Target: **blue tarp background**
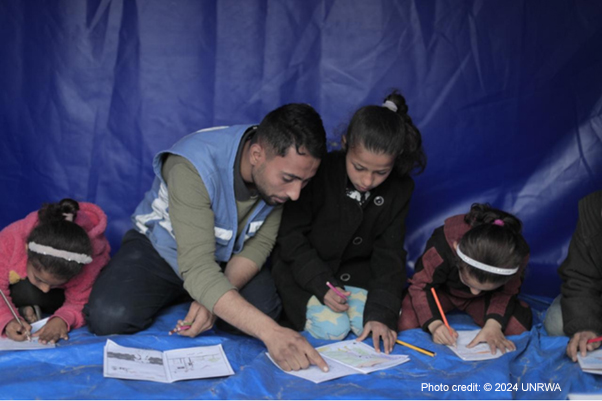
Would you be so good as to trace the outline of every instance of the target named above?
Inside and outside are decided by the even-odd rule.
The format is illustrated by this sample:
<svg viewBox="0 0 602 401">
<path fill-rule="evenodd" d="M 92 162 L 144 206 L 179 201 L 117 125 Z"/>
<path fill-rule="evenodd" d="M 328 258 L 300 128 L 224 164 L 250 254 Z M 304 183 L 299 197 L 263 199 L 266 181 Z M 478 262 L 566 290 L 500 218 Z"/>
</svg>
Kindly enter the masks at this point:
<svg viewBox="0 0 602 401">
<path fill-rule="evenodd" d="M 585 0 L 447 1 L 423 0 L 181 0 L 68 0 L 44 1 L 0 0 L 0 189 L 0 228 L 49 202 L 67 197 L 99 203 L 109 217 L 108 236 L 115 251 L 130 224 L 129 217 L 152 181 L 151 158 L 190 132 L 209 126 L 259 122 L 267 112 L 287 102 L 308 102 L 322 115 L 332 148 L 337 147 L 340 133 L 356 109 L 367 104 L 379 104 L 391 88 L 398 88 L 406 97 L 413 120 L 421 130 L 429 163 L 425 173 L 417 178 L 407 229 L 408 269 L 412 268 L 432 231 L 448 216 L 467 211 L 473 202 L 486 202 L 519 215 L 525 225 L 525 235 L 533 253 L 523 293 L 551 298 L 560 292 L 557 268 L 565 256 L 577 217 L 577 200 L 602 186 L 602 2 Z"/>
</svg>

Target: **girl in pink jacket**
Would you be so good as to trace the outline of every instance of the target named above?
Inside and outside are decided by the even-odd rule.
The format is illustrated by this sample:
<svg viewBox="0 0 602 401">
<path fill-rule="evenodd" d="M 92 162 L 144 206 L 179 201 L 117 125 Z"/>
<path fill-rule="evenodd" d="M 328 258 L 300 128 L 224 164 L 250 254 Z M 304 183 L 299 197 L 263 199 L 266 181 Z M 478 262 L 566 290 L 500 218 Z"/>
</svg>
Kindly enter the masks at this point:
<svg viewBox="0 0 602 401">
<path fill-rule="evenodd" d="M 69 331 L 85 325 L 82 310 L 88 299 L 93 284 L 102 267 L 109 261 L 110 246 L 104 235 L 108 218 L 97 205 L 83 202 L 79 203 L 71 199 L 64 199 L 57 203 L 45 204 L 38 212 L 33 212 L 23 219 L 11 224 L 0 232 L 0 288 L 7 301 L 0 299 L 0 332 L 13 340 L 22 341 L 29 337 L 32 323 L 40 318 L 40 312 L 52 314 L 44 327 L 35 333 L 41 343 L 54 343 L 62 339 L 67 340 Z M 19 318 L 15 318 L 13 311 Z"/>
</svg>

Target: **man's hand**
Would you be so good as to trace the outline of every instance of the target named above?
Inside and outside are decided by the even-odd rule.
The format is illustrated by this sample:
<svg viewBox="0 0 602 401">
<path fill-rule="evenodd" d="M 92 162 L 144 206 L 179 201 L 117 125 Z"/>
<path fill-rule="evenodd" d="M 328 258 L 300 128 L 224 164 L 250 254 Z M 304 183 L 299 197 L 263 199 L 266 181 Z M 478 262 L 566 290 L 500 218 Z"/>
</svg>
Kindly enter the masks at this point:
<svg viewBox="0 0 602 401">
<path fill-rule="evenodd" d="M 26 322 L 22 320 L 23 326 L 15 319 L 13 319 L 6 325 L 5 329 L 5 333 L 7 337 L 15 341 L 24 341 L 29 339 L 31 331 L 31 326 Z"/>
<path fill-rule="evenodd" d="M 68 329 L 67 325 L 61 318 L 57 317 L 53 317 L 39 330 L 32 337 L 39 337 L 39 343 L 44 344 L 50 343 L 51 344 L 57 343 L 60 339 L 67 340 L 69 339 L 68 334 Z"/>
<path fill-rule="evenodd" d="M 182 330 L 177 330 L 177 333 L 184 336 L 195 337 L 201 333 L 211 329 L 213 326 L 217 317 L 201 304 L 196 301 L 193 301 L 190 306 L 189 310 L 184 320 L 178 320 L 176 327 L 177 329 L 185 325 L 185 323 L 190 323 L 191 328 Z"/>
<path fill-rule="evenodd" d="M 588 344 L 587 341 L 594 338 L 598 337 L 597 333 L 590 331 L 582 331 L 574 334 L 570 340 L 567 346 L 566 351 L 567 356 L 574 362 L 576 362 L 578 353 L 580 353 L 584 357 L 588 351 L 592 351 L 600 347 L 600 342 L 596 342 Z"/>
<path fill-rule="evenodd" d="M 335 312 L 339 313 L 347 311 L 349 307 L 346 300 L 338 295 L 331 289 L 329 289 L 324 298 L 324 304 L 328 307 Z M 339 287 L 336 288 L 343 294 L 348 297 L 351 295 L 351 292 L 343 290 Z"/>
<path fill-rule="evenodd" d="M 372 332 L 373 343 L 375 348 L 376 352 L 380 352 L 380 340 L 382 337 L 383 345 L 383 349 L 386 354 L 389 354 L 392 350 L 397 338 L 397 332 L 390 329 L 384 324 L 380 322 L 374 321 L 368 321 L 364 326 L 363 332 L 361 334 L 357 339 L 357 341 L 362 341 Z"/>
<path fill-rule="evenodd" d="M 517 349 L 514 343 L 505 337 L 501 329 L 501 324 L 495 320 L 489 319 L 481 330 L 467 346 L 467 348 L 471 348 L 482 342 L 486 342 L 490 347 L 491 353 L 495 355 L 497 348 L 503 353 L 507 351 L 513 351 Z"/>
<path fill-rule="evenodd" d="M 297 332 L 277 325 L 269 337 L 265 338 L 264 342 L 272 359 L 285 371 L 295 371 L 308 368 L 311 364 L 316 365 L 322 370 L 326 372 L 329 370 L 328 366 L 320 355 L 309 343 L 302 335 Z"/>
</svg>

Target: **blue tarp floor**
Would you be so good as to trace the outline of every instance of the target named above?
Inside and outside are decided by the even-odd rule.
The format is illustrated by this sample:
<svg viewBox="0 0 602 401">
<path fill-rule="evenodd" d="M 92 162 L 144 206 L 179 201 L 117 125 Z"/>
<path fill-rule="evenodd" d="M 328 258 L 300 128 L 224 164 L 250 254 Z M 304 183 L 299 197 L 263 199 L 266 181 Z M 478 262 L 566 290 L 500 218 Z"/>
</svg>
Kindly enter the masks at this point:
<svg viewBox="0 0 602 401">
<path fill-rule="evenodd" d="M 534 328 L 529 332 L 512 338 L 518 350 L 507 354 L 499 359 L 480 362 L 463 362 L 445 347 L 433 344 L 429 335 L 418 329 L 400 333 L 399 338 L 410 343 L 436 351 L 437 355 L 433 358 L 398 345 L 394 349 L 394 354 L 408 354 L 411 362 L 367 375 L 354 375 L 327 382 L 316 384 L 284 373 L 270 362 L 260 341 L 244 336 L 231 335 L 214 329 L 194 339 L 167 334 L 177 320 L 186 314 L 187 304 L 177 305 L 165 310 L 149 329 L 134 335 L 94 336 L 84 327 L 71 332 L 69 341 L 61 341 L 56 348 L 31 351 L 0 351 L 0 397 L 4 399 L 566 399 L 570 393 L 599 393 L 602 399 L 602 377 L 585 373 L 565 356 L 567 337 L 548 337 L 541 323 L 550 299 L 525 297 L 535 311 Z M 170 384 L 103 378 L 103 348 L 108 338 L 123 346 L 161 350 L 209 345 L 222 344 L 236 375 L 224 378 L 182 381 Z M 477 329 L 468 316 L 460 314 L 451 314 L 448 321 L 457 329 Z M 452 391 L 453 385 L 472 385 L 480 391 Z M 318 341 L 305 334 L 314 346 L 323 345 L 327 341 Z M 484 389 L 487 382 L 493 387 L 489 392 Z"/>
</svg>

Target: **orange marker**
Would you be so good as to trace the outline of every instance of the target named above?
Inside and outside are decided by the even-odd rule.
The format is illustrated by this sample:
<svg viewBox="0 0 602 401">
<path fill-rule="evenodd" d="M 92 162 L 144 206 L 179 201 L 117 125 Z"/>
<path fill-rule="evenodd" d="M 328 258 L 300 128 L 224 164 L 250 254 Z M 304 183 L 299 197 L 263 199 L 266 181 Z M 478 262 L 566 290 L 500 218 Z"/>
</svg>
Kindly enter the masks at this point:
<svg viewBox="0 0 602 401">
<path fill-rule="evenodd" d="M 431 291 L 436 303 L 439 310 L 444 323 L 446 327 L 447 327 L 450 334 L 453 338 L 453 333 L 451 328 L 449 325 L 441 305 L 435 290 L 434 287 L 431 287 Z"/>
</svg>

